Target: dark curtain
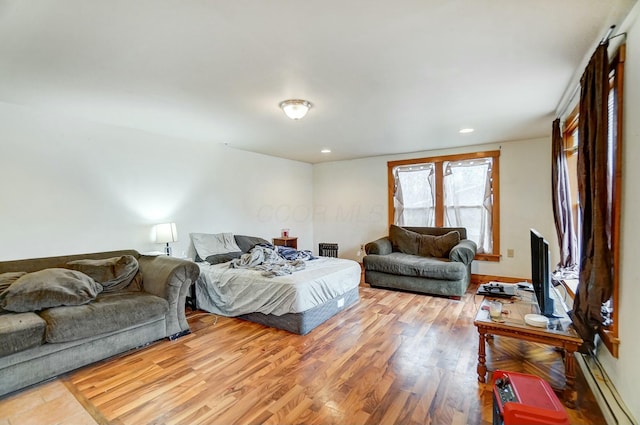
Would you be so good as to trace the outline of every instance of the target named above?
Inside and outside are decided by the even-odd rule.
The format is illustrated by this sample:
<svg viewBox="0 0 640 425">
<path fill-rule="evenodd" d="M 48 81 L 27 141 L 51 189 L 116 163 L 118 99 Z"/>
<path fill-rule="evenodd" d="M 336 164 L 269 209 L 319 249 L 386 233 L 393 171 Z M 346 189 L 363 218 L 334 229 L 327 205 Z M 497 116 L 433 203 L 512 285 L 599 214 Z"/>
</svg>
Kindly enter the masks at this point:
<svg viewBox="0 0 640 425">
<path fill-rule="evenodd" d="M 577 244 L 571 207 L 571 197 L 567 163 L 564 151 L 564 146 L 563 139 L 560 128 L 560 120 L 556 119 L 553 123 L 552 128 L 552 197 L 554 217 L 560 250 L 560 261 L 558 265 L 558 270 L 562 273 L 571 272 L 575 273 L 577 266 L 576 250 Z"/>
<path fill-rule="evenodd" d="M 613 285 L 611 241 L 610 229 L 611 215 L 609 187 L 607 180 L 609 167 L 607 134 L 608 116 L 608 66 L 607 43 L 598 46 L 581 79 L 581 91 L 579 111 L 579 117 L 578 186 L 581 208 L 580 214 L 582 227 L 579 278 L 579 283 L 574 305 L 573 318 L 574 326 L 585 342 L 581 349 L 582 353 L 593 351 L 595 334 L 603 322 L 601 307 L 611 296 Z"/>
</svg>

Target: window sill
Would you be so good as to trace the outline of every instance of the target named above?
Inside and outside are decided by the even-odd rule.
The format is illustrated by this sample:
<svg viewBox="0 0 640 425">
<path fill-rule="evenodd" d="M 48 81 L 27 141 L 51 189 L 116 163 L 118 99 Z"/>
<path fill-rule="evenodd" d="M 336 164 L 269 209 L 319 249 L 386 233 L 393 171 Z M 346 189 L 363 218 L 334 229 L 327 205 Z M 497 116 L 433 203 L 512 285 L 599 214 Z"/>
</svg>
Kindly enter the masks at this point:
<svg viewBox="0 0 640 425">
<path fill-rule="evenodd" d="M 499 262 L 501 257 L 500 255 L 496 254 L 476 254 L 476 255 L 473 260 L 484 261 Z"/>
<path fill-rule="evenodd" d="M 604 344 L 607 348 L 614 358 L 618 358 L 618 352 L 620 341 L 618 337 L 611 331 L 604 329 L 600 328 L 598 333 Z"/>
<path fill-rule="evenodd" d="M 599 336 L 604 344 L 607 348 L 614 358 L 618 358 L 618 352 L 620 341 L 616 334 L 613 331 L 602 328 L 601 327 L 598 331 Z M 578 279 L 566 279 L 562 280 L 562 284 L 566 290 L 567 294 L 571 299 L 572 303 L 574 299 L 578 283 Z"/>
<path fill-rule="evenodd" d="M 564 287 L 566 290 L 569 297 L 573 300 L 575 297 L 579 280 L 577 279 L 563 279 L 561 282 Z"/>
</svg>

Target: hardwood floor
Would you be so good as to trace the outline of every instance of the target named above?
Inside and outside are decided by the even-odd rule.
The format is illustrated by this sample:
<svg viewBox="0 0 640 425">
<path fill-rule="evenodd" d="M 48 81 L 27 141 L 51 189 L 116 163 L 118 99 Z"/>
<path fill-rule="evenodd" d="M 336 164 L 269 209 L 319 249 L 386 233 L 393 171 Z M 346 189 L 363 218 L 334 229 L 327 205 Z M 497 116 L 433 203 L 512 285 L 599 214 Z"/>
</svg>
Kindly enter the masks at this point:
<svg viewBox="0 0 640 425">
<path fill-rule="evenodd" d="M 491 424 L 491 386 L 477 383 L 476 369 L 478 338 L 473 319 L 481 298 L 474 296 L 475 286 L 459 301 L 421 295 L 377 289 L 361 286 L 361 301 L 303 337 L 244 321 L 196 312 L 188 316 L 193 333 L 175 341 L 162 341 L 146 348 L 83 368 L 59 379 L 98 424 L 437 424 Z M 488 345 L 488 366 L 539 374 L 556 386 L 564 384 L 563 366 L 559 354 L 550 347 L 497 337 Z M 605 422 L 580 374 L 577 381 L 578 409 L 568 411 L 572 424 L 601 424 Z M 27 391 L 0 400 L 0 424 L 22 425 L 8 406 L 19 405 Z M 57 424 L 75 424 L 71 419 Z"/>
</svg>

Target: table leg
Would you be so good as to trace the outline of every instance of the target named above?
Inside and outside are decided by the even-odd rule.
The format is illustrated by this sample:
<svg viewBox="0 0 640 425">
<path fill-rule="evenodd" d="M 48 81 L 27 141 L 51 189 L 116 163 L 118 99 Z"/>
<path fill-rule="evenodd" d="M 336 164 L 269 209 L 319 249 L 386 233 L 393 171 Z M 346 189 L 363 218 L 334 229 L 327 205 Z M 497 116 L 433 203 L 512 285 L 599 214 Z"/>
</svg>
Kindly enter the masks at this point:
<svg viewBox="0 0 640 425">
<path fill-rule="evenodd" d="M 569 408 L 574 408 L 577 398 L 577 393 L 575 387 L 576 365 L 574 354 L 574 351 L 565 350 L 564 362 L 565 364 L 565 378 L 566 382 L 563 396 L 566 404 Z"/>
<path fill-rule="evenodd" d="M 477 369 L 478 379 L 480 383 L 486 383 L 486 374 L 487 370 L 486 365 L 486 354 L 485 350 L 486 350 L 485 344 L 486 338 L 486 331 L 478 329 L 479 335 L 478 361 Z"/>
</svg>

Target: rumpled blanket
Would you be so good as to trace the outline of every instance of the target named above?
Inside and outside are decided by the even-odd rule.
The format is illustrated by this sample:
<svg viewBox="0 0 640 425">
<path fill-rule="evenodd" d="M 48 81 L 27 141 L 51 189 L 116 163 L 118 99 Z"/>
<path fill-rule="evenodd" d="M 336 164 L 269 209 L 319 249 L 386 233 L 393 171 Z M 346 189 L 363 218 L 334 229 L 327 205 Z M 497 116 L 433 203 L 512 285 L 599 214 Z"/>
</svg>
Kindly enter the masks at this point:
<svg viewBox="0 0 640 425">
<path fill-rule="evenodd" d="M 299 270 L 305 269 L 305 263 L 303 259 L 288 260 L 279 254 L 277 249 L 262 245 L 257 245 L 247 253 L 243 254 L 240 258 L 231 260 L 229 266 L 231 268 L 241 268 L 259 270 L 263 271 L 262 275 L 266 277 L 271 277 L 287 275 Z"/>
<path fill-rule="evenodd" d="M 307 250 L 303 251 L 299 251 L 295 249 L 290 247 L 280 246 L 276 246 L 278 254 L 288 260 L 313 260 L 317 258 L 311 252 Z"/>
</svg>

